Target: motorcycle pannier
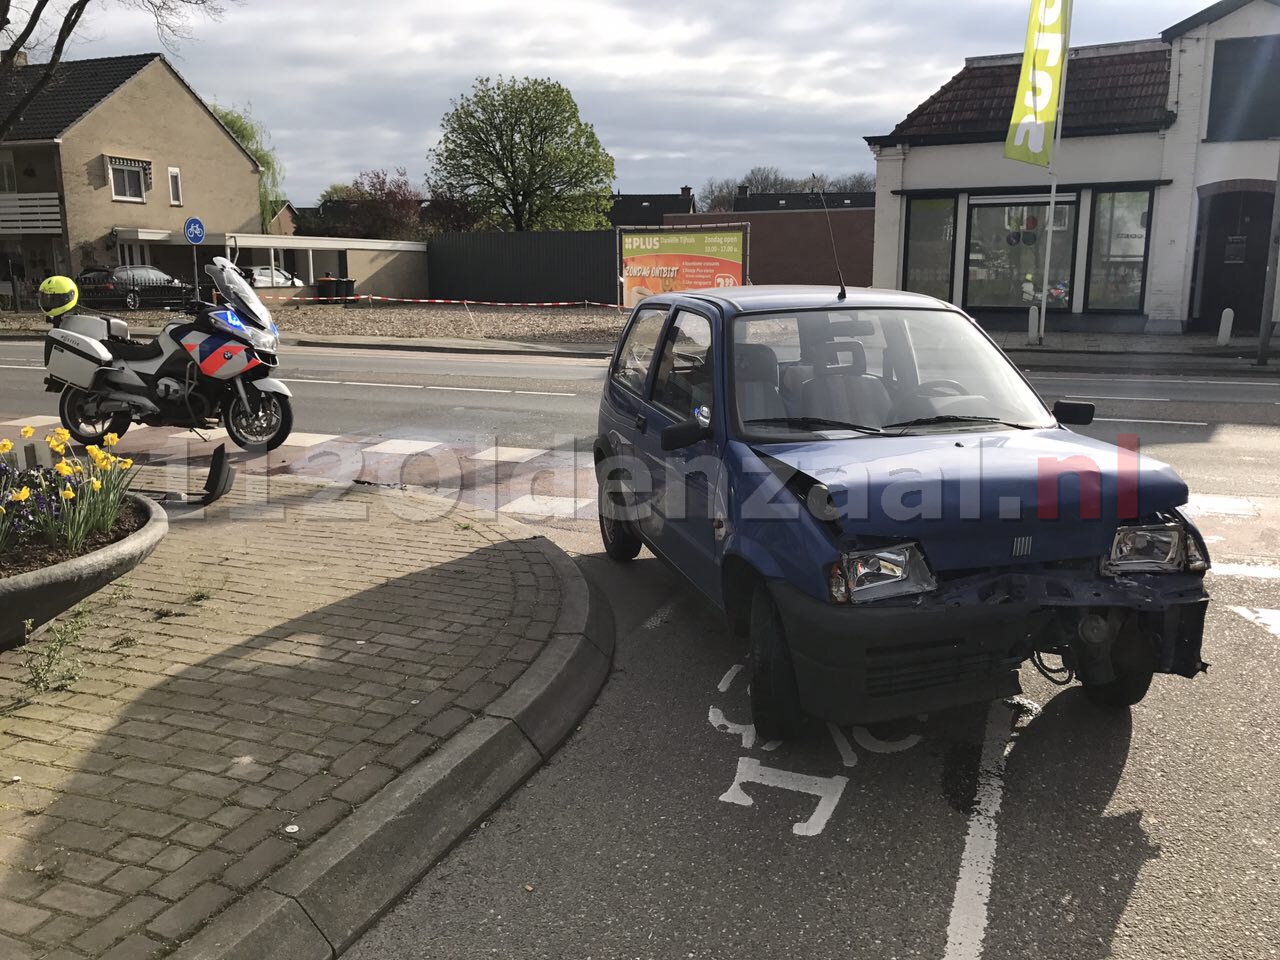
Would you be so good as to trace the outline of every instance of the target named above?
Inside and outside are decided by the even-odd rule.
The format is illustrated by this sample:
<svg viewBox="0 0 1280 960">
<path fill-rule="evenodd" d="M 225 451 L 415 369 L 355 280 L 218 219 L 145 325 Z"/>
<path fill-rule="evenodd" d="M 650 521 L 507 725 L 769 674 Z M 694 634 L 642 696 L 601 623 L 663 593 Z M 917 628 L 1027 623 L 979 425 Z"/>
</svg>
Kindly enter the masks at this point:
<svg viewBox="0 0 1280 960">
<path fill-rule="evenodd" d="M 101 343 L 81 334 L 56 328 L 47 335 L 49 353 L 47 367 L 49 376 L 82 389 L 92 388 L 99 369 L 111 363 L 111 355 Z"/>
</svg>

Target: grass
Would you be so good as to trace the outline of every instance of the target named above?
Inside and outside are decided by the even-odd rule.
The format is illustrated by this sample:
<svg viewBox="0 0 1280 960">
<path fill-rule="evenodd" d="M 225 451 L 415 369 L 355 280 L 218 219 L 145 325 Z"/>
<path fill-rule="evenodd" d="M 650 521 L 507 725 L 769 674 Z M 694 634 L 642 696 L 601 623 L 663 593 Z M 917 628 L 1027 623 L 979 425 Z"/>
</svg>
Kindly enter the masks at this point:
<svg viewBox="0 0 1280 960">
<path fill-rule="evenodd" d="M 64 621 L 51 623 L 43 641 L 29 643 L 23 665 L 28 675 L 23 684 L 35 695 L 64 689 L 79 680 L 83 664 L 73 653 L 81 644 L 89 619 L 87 611 L 78 606 L 70 618 Z"/>
</svg>

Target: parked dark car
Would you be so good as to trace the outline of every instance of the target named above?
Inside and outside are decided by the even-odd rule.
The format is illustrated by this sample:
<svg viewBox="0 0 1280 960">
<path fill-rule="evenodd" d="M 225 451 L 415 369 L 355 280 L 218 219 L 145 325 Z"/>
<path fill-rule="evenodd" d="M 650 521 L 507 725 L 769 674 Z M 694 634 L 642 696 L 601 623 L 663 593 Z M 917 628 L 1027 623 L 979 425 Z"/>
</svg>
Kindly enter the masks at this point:
<svg viewBox="0 0 1280 960">
<path fill-rule="evenodd" d="M 928 297 L 895 291 L 756 286 L 654 296 L 636 306 L 607 373 L 594 448 L 602 535 L 608 556 L 625 562 L 646 546 L 705 594 L 748 642 L 751 702 L 756 731 L 766 740 L 794 736 L 808 714 L 845 725 L 879 721 L 1017 694 L 1019 665 L 1028 661 L 1059 685 L 1077 676 L 1090 699 L 1124 707 L 1143 699 L 1156 673 L 1194 677 L 1206 668 L 1200 657 L 1209 559 L 1204 540 L 1184 511 L 1189 488 L 1168 465 L 1067 429 L 1092 422 L 1093 404 L 1059 401 L 1051 409 L 981 328 L 957 308 Z"/>
<path fill-rule="evenodd" d="M 92 268 L 85 271 L 77 278 L 81 303 L 95 308 L 123 308 L 129 310 L 174 308 L 183 306 L 194 298 L 194 287 L 179 280 L 152 266 L 135 265 L 110 268 Z"/>
</svg>

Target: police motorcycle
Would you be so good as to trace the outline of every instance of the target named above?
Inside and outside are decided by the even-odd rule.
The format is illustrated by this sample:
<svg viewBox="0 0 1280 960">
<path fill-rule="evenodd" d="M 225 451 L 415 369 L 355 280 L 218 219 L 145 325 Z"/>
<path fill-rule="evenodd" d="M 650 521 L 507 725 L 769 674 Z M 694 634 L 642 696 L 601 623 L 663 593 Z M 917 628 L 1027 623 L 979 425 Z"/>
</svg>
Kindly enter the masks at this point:
<svg viewBox="0 0 1280 960">
<path fill-rule="evenodd" d="M 59 413 L 63 425 L 80 444 L 99 444 L 107 433 L 123 435 L 132 423 L 206 429 L 221 421 L 234 444 L 255 454 L 273 450 L 285 442 L 293 426 L 290 390 L 271 374 L 278 365 L 279 331 L 269 312 L 233 262 L 218 256 L 205 269 L 223 300 L 220 304 L 194 302 L 185 309 L 186 319 L 170 321 L 154 341 L 131 341 L 127 324 L 116 317 L 72 313 L 78 301 L 78 289 L 68 277 L 51 277 L 39 287 L 40 307 L 53 327 L 45 338 L 46 391 L 60 392 Z"/>
</svg>

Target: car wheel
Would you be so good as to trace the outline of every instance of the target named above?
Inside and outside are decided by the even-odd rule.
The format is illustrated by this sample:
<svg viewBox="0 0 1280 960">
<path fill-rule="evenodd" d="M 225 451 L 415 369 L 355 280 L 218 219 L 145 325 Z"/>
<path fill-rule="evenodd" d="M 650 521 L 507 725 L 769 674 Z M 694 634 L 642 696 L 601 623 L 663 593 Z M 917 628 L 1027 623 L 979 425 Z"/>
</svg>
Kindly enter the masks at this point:
<svg viewBox="0 0 1280 960">
<path fill-rule="evenodd" d="M 1083 684 L 1083 690 L 1090 699 L 1100 704 L 1115 707 L 1127 707 L 1138 703 L 1144 699 L 1151 685 L 1155 670 L 1156 653 L 1152 638 L 1138 630 L 1131 620 L 1124 625 L 1112 644 L 1110 658 L 1115 679 L 1101 684 Z"/>
<path fill-rule="evenodd" d="M 135 311 L 139 309 L 141 305 L 141 299 L 139 291 L 129 291 L 125 294 L 124 301 L 125 308 L 131 311 Z"/>
<path fill-rule="evenodd" d="M 750 651 L 750 697 L 753 722 L 758 736 L 766 741 L 792 739 L 802 733 L 808 721 L 802 709 L 791 656 L 780 614 L 765 584 L 759 583 L 752 594 L 749 635 Z"/>
<path fill-rule="evenodd" d="M 599 481 L 597 509 L 602 541 L 607 555 L 615 561 L 624 562 L 632 560 L 639 554 L 642 544 L 630 522 L 618 516 L 625 507 L 620 483 L 613 474 Z"/>
</svg>

